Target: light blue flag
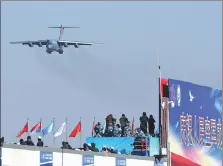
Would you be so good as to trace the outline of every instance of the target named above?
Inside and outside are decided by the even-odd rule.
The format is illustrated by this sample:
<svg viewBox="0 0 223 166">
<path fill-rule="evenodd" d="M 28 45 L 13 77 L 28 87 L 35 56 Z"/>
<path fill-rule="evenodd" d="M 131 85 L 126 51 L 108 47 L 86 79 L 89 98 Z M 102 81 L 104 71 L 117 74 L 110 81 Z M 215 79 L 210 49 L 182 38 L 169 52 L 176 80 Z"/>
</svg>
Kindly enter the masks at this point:
<svg viewBox="0 0 223 166">
<path fill-rule="evenodd" d="M 43 130 L 42 128 L 42 133 L 43 137 L 54 131 L 54 121 L 53 121 L 51 122 L 50 123 L 47 127 L 46 126 Z"/>
</svg>

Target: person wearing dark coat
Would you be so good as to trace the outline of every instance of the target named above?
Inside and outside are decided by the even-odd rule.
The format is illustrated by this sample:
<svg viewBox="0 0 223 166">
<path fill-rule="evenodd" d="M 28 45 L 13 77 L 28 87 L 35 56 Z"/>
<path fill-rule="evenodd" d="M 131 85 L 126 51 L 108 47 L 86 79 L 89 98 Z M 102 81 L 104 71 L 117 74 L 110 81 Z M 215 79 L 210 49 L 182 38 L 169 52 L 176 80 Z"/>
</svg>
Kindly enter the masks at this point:
<svg viewBox="0 0 223 166">
<path fill-rule="evenodd" d="M 25 141 L 26 145 L 31 146 L 35 146 L 31 138 L 31 136 L 27 136 L 27 140 Z"/>
<path fill-rule="evenodd" d="M 114 129 L 114 137 L 121 137 L 122 136 L 122 132 L 121 128 L 119 124 L 116 124 L 115 128 Z"/>
<path fill-rule="evenodd" d="M 37 145 L 35 146 L 42 147 L 44 146 L 44 144 L 40 136 L 39 135 Z"/>
<path fill-rule="evenodd" d="M 111 124 L 113 125 L 113 128 L 116 122 L 116 118 L 114 118 L 112 114 L 109 114 L 106 118 L 106 129 L 108 125 Z"/>
<path fill-rule="evenodd" d="M 143 112 L 143 114 L 140 118 L 140 128 L 143 132 L 146 136 L 148 132 L 148 127 L 149 119 L 146 114 L 146 112 Z"/>
<path fill-rule="evenodd" d="M 83 150 L 86 151 L 90 151 L 88 144 L 84 143 L 83 146 Z"/>
<path fill-rule="evenodd" d="M 148 121 L 149 125 L 149 134 L 153 136 L 154 136 L 155 124 L 156 121 L 154 119 L 152 115 L 151 114 Z"/>
<path fill-rule="evenodd" d="M 100 123 L 99 121 L 95 126 L 94 128 L 95 134 L 94 138 L 95 137 L 102 137 L 103 135 L 103 127 Z"/>
<path fill-rule="evenodd" d="M 100 149 L 96 148 L 96 144 L 95 143 L 91 143 L 91 151 L 95 152 L 99 152 L 99 150 Z"/>
<path fill-rule="evenodd" d="M 114 151 L 114 147 L 111 147 L 110 153 L 117 154 L 115 150 Z"/>
<path fill-rule="evenodd" d="M 67 142 L 63 141 L 62 143 L 62 147 L 60 148 L 65 149 L 72 149 L 71 145 Z"/>
<path fill-rule="evenodd" d="M 22 139 L 20 139 L 20 145 L 26 145 L 26 142 Z"/>
<path fill-rule="evenodd" d="M 67 142 L 66 143 L 68 147 L 68 149 L 72 149 L 71 145 Z"/>
<path fill-rule="evenodd" d="M 124 115 L 126 114 L 122 114 L 122 116 L 119 120 L 121 127 L 122 133 L 121 135 L 123 138 L 124 134 L 124 130 L 126 126 L 126 123 L 128 123 L 128 118 Z"/>
</svg>

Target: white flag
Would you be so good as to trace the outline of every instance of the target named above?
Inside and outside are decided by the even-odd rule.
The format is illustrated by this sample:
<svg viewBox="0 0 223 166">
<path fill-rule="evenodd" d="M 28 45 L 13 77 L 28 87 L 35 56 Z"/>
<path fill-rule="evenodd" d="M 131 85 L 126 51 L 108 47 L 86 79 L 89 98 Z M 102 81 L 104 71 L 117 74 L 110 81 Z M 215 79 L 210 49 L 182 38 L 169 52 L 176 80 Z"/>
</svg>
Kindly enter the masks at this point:
<svg viewBox="0 0 223 166">
<path fill-rule="evenodd" d="M 61 126 L 61 127 L 58 128 L 54 135 L 54 137 L 58 137 L 59 136 L 64 132 L 65 132 L 66 122 L 63 122 Z"/>
</svg>

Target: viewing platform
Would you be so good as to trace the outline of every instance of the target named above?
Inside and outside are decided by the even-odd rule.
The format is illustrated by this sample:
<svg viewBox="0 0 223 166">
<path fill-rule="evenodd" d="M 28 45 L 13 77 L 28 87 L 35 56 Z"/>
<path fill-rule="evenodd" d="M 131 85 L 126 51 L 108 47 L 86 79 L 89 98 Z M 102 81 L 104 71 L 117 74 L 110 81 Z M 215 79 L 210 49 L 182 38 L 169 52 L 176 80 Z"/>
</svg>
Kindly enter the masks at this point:
<svg viewBox="0 0 223 166">
<path fill-rule="evenodd" d="M 141 146 L 136 144 L 135 149 L 133 145 L 134 141 L 134 137 L 87 137 L 86 139 L 86 143 L 95 143 L 97 148 L 100 150 L 105 146 L 110 148 L 113 147 L 115 151 L 120 153 L 123 154 L 129 154 L 143 156 L 148 156 L 153 157 L 154 155 L 158 155 L 160 154 L 159 151 L 160 148 L 159 139 L 158 137 L 146 137 L 146 140 L 144 145 L 142 145 L 146 147 L 141 148 Z"/>
</svg>

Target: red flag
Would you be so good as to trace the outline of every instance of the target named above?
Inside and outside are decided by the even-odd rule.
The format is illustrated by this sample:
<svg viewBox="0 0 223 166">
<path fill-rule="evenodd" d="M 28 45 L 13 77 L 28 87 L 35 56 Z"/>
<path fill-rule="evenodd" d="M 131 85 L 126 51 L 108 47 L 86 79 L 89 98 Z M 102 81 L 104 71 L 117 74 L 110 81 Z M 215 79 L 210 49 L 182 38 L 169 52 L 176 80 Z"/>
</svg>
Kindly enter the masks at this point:
<svg viewBox="0 0 223 166">
<path fill-rule="evenodd" d="M 134 134 L 134 119 L 133 117 L 132 126 L 132 137 Z"/>
<path fill-rule="evenodd" d="M 76 136 L 80 131 L 81 133 L 81 121 L 80 121 L 71 133 L 69 137 L 76 137 Z"/>
<path fill-rule="evenodd" d="M 22 136 L 24 133 L 28 132 L 28 121 L 23 128 L 18 134 L 16 137 L 18 138 Z"/>
<path fill-rule="evenodd" d="M 167 85 L 168 83 L 168 79 L 162 78 L 161 79 L 161 84 L 163 85 Z"/>
<path fill-rule="evenodd" d="M 95 117 L 93 122 L 92 129 L 92 137 L 94 137 L 94 133 L 95 123 Z"/>
</svg>

